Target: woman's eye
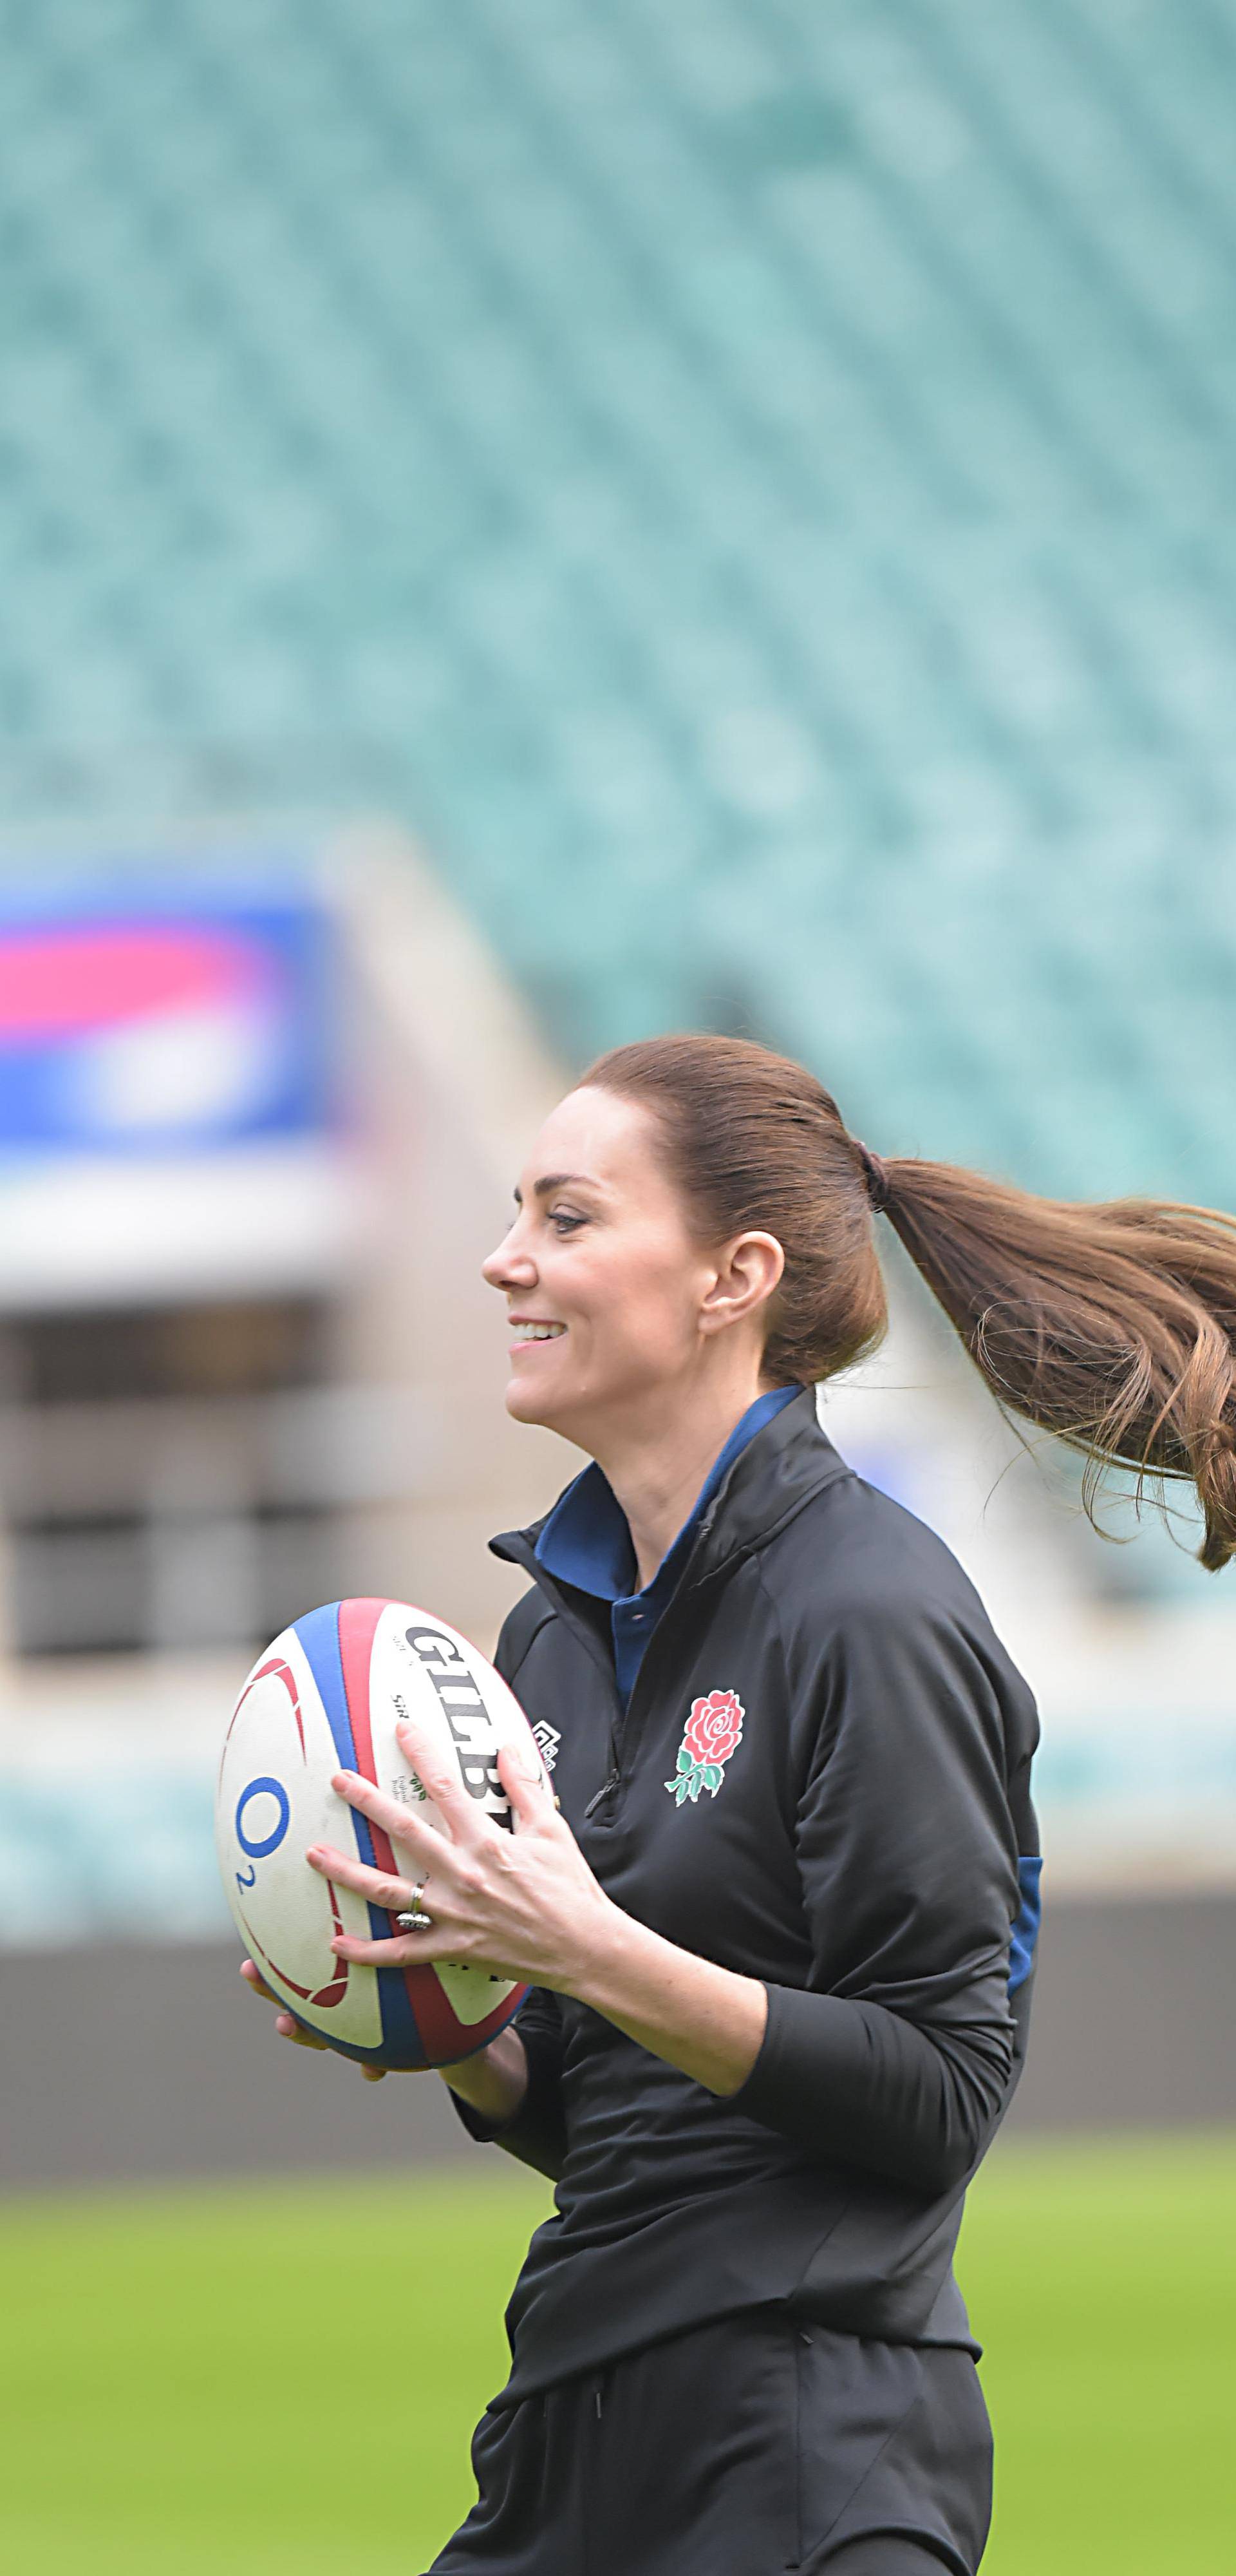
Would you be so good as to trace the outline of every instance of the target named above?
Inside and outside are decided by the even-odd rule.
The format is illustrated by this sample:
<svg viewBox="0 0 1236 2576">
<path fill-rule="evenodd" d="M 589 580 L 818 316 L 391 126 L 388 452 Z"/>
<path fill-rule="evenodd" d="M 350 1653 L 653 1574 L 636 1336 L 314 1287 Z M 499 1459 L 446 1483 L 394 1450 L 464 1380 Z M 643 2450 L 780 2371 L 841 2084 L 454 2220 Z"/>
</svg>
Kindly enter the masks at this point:
<svg viewBox="0 0 1236 2576">
<path fill-rule="evenodd" d="M 552 1210 L 550 1214 L 550 1221 L 560 1235 L 573 1233 L 586 1221 L 583 1217 L 559 1210 Z"/>
</svg>

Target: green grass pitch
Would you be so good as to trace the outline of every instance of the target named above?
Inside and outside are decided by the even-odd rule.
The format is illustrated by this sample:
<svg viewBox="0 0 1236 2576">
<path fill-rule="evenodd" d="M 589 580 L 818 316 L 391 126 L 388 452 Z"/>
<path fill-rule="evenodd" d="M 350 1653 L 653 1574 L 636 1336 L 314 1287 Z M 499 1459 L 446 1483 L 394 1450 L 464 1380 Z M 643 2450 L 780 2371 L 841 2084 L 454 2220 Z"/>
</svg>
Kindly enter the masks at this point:
<svg viewBox="0 0 1236 2576">
<path fill-rule="evenodd" d="M 445 2176 L 15 2200 L 0 2206 L 0 2271 L 4 2293 L 0 2565 L 36 2576 L 332 2576 L 366 2565 L 418 2576 L 471 2500 L 466 2441 L 473 2417 L 503 2376 L 501 2305 L 545 2196 L 530 2178 L 484 2165 L 477 2180 Z M 983 2369 L 998 2440 L 998 2519 L 983 2570 L 991 2576 L 1226 2576 L 1236 2561 L 1236 2523 L 1229 2458 L 1236 2251 L 1236 2138 L 1004 2147 L 972 2193 L 959 2270 L 989 2354 Z"/>
</svg>

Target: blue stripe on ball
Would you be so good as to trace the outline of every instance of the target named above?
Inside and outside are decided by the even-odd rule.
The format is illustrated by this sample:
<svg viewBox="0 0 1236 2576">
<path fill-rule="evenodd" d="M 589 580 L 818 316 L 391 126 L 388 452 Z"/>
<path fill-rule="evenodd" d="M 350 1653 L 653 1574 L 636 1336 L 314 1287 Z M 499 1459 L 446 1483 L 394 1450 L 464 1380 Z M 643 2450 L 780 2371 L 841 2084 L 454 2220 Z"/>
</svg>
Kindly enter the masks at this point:
<svg viewBox="0 0 1236 2576">
<path fill-rule="evenodd" d="M 344 1679 L 339 1634 L 340 1603 L 336 1602 L 307 1613 L 294 1623 L 294 1629 L 309 1663 L 330 1727 L 341 1769 L 358 1769 Z M 401 1969 L 379 1968 L 377 1974 L 383 2039 L 379 2047 L 372 2050 L 346 2045 L 343 2052 L 359 2059 L 419 2068 L 427 2061 Z M 350 1809 L 359 1856 L 368 1867 L 377 1866 L 367 1820 L 359 1811 Z M 371 1905 L 368 1909 L 372 1938 L 379 1940 L 391 1937 L 387 1914 Z"/>
</svg>

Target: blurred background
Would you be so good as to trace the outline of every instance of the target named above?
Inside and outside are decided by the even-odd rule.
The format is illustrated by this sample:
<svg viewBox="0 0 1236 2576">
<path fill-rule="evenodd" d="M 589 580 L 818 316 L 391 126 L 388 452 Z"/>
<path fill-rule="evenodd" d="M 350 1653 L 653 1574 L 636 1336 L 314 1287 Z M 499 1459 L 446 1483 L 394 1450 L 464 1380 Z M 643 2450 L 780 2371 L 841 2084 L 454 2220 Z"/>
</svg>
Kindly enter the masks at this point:
<svg viewBox="0 0 1236 2576">
<path fill-rule="evenodd" d="M 516 1589 L 484 1539 L 545 1507 L 576 1459 L 503 1416 L 504 1363 L 479 1271 L 539 1114 L 598 1048 L 667 1027 L 734 1030 L 798 1054 L 876 1150 L 961 1160 L 1064 1198 L 1146 1192 L 1236 1206 L 1232 1004 L 1236 991 L 1236 0 L 672 0 L 180 0 L 1 0 L 0 17 L 0 2045 L 0 2174 L 12 2243 L 39 2243 L 31 2317 L 94 2247 L 81 2190 L 153 2194 L 152 2298 L 198 2230 L 201 2185 L 245 2175 L 282 2212 L 288 2171 L 322 2169 L 313 2237 L 352 2167 L 498 2203 L 433 2084 L 371 2087 L 276 2046 L 241 1990 L 209 1833 L 212 1772 L 231 1699 L 256 1648 L 298 1611 L 350 1590 L 424 1599 L 488 1647 Z M 889 1344 L 822 1409 L 850 1461 L 938 1528 L 964 1559 L 1040 1698 L 1047 1909 L 1034 2055 L 977 2244 L 1032 2439 L 991 2563 L 1071 2565 L 1043 2497 L 1085 2485 L 1068 2424 L 1094 2395 L 1060 2378 L 1060 2345 L 1108 2315 L 1116 2361 L 1145 2247 L 1204 2204 L 1194 2288 L 1205 2299 L 1233 2209 L 1236 2108 L 1236 1589 L 1199 1571 L 1187 1496 L 1165 1522 L 1115 1488 L 1093 1534 L 1072 1461 L 1003 1425 L 893 1247 Z M 155 2510 L 138 2475 L 89 2506 L 98 2566 L 216 2566 L 216 2501 L 172 2483 Z M 1086 2568 L 1171 2564 L 1140 2469 L 1163 2392 L 1120 2416 Z M 1034 2374 L 1027 2303 L 1066 2205 L 1076 2305 Z M 39 2486 L 19 2527 L 46 2567 L 80 2540 Z M 1168 2346 L 1207 2348 L 1167 2265 Z M 228 2563 L 283 2568 L 274 2520 Z M 1197 2522 L 1189 2566 L 1228 2566 L 1231 2543 Z M 48 2328 L 46 2426 L 64 2348 Z M 470 2392 L 442 2435 L 462 2459 Z"/>
</svg>

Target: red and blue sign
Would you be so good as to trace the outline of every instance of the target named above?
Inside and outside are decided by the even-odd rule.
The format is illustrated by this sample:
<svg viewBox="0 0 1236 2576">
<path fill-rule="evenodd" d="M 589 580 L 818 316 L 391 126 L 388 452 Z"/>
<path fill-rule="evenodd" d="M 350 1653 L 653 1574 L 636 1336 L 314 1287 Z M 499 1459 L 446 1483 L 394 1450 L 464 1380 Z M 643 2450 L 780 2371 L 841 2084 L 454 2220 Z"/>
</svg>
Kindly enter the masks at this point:
<svg viewBox="0 0 1236 2576">
<path fill-rule="evenodd" d="M 302 1137 L 331 1125 L 335 1089 L 333 924 L 324 907 L 300 888 L 255 891 L 188 884 L 155 890 L 130 882 L 110 887 L 80 883 L 57 896 L 0 903 L 0 1157 L 212 1152 L 261 1139 Z"/>
</svg>

